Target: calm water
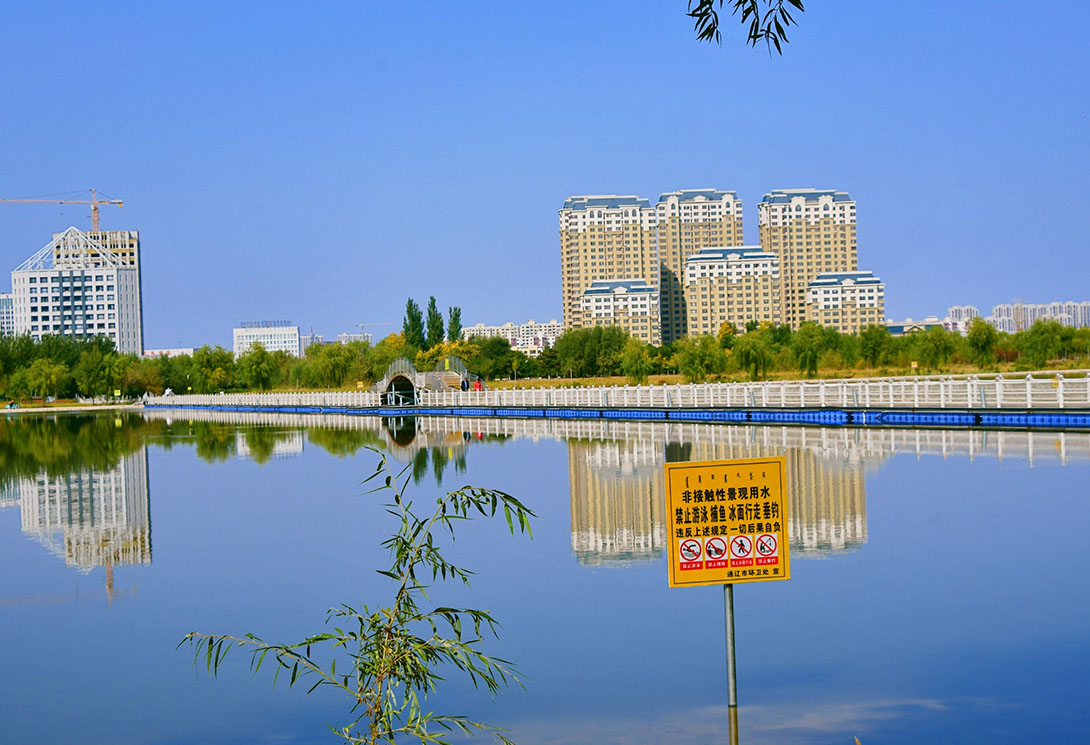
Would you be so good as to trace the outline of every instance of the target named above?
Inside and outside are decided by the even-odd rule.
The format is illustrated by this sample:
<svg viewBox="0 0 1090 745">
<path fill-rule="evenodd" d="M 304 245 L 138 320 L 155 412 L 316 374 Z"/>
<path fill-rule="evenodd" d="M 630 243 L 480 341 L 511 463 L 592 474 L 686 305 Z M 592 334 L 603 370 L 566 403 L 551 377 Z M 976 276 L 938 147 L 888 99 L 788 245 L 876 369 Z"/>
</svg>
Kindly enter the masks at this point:
<svg viewBox="0 0 1090 745">
<path fill-rule="evenodd" d="M 177 644 L 187 631 L 259 635 L 286 642 L 321 629 L 328 606 L 383 601 L 390 586 L 372 571 L 387 559 L 377 545 L 392 525 L 358 482 L 374 468 L 376 447 L 412 470 L 418 500 L 468 483 L 511 491 L 539 513 L 532 542 L 483 519 L 465 525 L 454 548 L 456 559 L 479 572 L 472 591 L 440 590 L 435 599 L 489 607 L 504 625 L 490 652 L 518 662 L 527 684 L 492 701 L 463 684 L 449 686 L 430 701 L 436 711 L 465 714 L 508 727 L 518 743 L 726 743 L 723 598 L 719 587 L 669 590 L 666 583 L 662 464 L 668 461 L 786 454 L 791 485 L 792 580 L 739 587 L 735 593 L 742 743 L 843 743 L 1086 742 L 1090 727 L 1090 614 L 1086 529 L 1090 521 L 1090 438 L 1087 434 L 873 431 L 841 429 L 435 419 L 388 423 L 358 418 L 156 413 L 141 417 L 21 418 L 0 423 L 0 638 L 4 639 L 0 697 L 0 742 L 163 743 L 334 742 L 325 725 L 346 722 L 345 707 L 335 694 L 272 688 L 270 676 L 253 677 L 240 654 L 213 680 Z"/>
</svg>

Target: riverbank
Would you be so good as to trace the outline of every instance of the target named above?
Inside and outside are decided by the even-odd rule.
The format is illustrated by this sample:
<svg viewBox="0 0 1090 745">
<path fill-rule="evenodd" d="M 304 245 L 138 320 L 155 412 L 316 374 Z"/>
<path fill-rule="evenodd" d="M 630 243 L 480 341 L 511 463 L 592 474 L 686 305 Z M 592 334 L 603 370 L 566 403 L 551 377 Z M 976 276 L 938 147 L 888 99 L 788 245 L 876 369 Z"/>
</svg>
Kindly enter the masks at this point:
<svg viewBox="0 0 1090 745">
<path fill-rule="evenodd" d="M 22 407 L 14 409 L 3 409 L 3 413 L 8 416 L 44 414 L 85 413 L 96 413 L 106 411 L 139 411 L 143 409 L 143 404 L 137 403 L 128 403 L 124 404 L 66 404 L 29 407 Z"/>
</svg>

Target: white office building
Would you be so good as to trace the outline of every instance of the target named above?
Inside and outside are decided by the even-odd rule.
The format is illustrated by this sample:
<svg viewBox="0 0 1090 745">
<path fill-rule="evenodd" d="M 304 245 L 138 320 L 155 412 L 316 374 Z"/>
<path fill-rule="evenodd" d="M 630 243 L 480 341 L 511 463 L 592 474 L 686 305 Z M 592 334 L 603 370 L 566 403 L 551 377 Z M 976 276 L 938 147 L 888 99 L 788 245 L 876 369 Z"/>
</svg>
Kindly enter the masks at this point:
<svg viewBox="0 0 1090 745">
<path fill-rule="evenodd" d="M 15 269 L 12 273 L 12 305 L 15 334 L 29 334 L 36 342 L 46 335 L 55 334 L 85 338 L 101 335 L 111 339 L 119 353 L 141 355 L 143 351 L 141 287 L 139 261 L 139 239 L 136 231 L 111 231 L 107 233 L 85 233 L 71 226 Z M 113 242 L 101 238 L 116 233 L 125 236 L 125 249 L 116 253 L 107 247 Z"/>
<path fill-rule="evenodd" d="M 291 325 L 289 321 L 258 321 L 256 322 L 245 322 L 239 327 L 233 328 L 233 351 L 236 358 L 246 353 L 256 343 L 260 343 L 267 352 L 283 351 L 294 357 L 301 357 L 301 339 L 298 326 Z"/>
<path fill-rule="evenodd" d="M 346 345 L 353 342 L 361 342 L 371 344 L 372 342 L 372 334 L 366 332 L 358 333 L 345 332 L 338 335 L 336 340 L 342 345 Z"/>
</svg>

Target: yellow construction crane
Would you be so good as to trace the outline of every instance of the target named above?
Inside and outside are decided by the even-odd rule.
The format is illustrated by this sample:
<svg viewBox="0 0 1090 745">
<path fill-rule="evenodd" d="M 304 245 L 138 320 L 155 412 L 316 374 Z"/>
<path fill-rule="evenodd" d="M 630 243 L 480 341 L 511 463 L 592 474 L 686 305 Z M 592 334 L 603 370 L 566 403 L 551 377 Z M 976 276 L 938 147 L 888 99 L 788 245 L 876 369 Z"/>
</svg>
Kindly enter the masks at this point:
<svg viewBox="0 0 1090 745">
<path fill-rule="evenodd" d="M 91 188 L 91 200 L 53 199 L 2 198 L 0 198 L 0 203 L 37 204 L 64 204 L 91 205 L 92 229 L 95 233 L 99 231 L 99 205 L 117 205 L 120 209 L 123 205 L 123 200 L 97 200 L 96 189 Z"/>
</svg>

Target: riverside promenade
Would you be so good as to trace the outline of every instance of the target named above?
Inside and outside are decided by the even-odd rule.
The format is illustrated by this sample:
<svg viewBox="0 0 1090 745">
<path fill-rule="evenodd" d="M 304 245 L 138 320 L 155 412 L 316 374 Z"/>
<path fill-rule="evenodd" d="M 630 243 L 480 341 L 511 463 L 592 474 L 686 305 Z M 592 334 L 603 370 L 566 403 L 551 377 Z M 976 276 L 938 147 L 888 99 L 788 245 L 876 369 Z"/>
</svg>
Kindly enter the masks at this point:
<svg viewBox="0 0 1090 745">
<path fill-rule="evenodd" d="M 976 376 L 947 376 L 631 386 L 502 389 L 478 391 L 442 390 L 415 390 L 404 405 L 389 405 L 379 391 L 344 392 L 266 393 L 161 396 L 147 399 L 146 408 L 251 412 L 264 411 L 305 414 L 333 413 L 391 417 L 440 416 L 756 423 L 835 426 L 896 427 L 1090 429 L 1090 377 L 1085 370 L 1014 375 Z"/>
</svg>

